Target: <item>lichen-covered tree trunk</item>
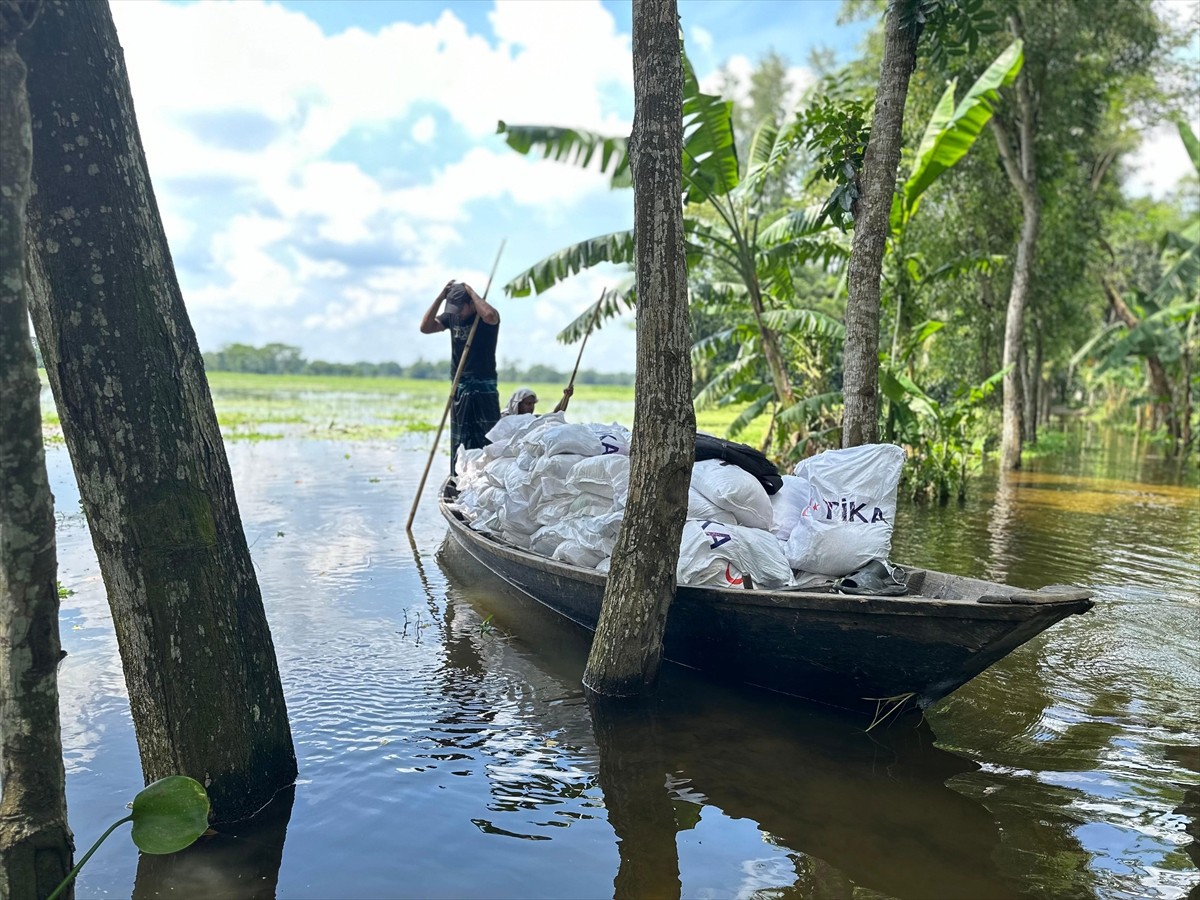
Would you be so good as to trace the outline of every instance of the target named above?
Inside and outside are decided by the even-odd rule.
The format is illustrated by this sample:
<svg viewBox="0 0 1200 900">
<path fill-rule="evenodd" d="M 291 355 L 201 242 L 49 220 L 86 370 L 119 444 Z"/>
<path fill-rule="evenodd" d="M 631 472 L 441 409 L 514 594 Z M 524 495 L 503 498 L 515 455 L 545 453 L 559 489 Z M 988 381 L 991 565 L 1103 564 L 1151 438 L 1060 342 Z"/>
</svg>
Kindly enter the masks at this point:
<svg viewBox="0 0 1200 900">
<path fill-rule="evenodd" d="M 633 0 L 633 36 L 635 112 L 630 151 L 635 197 L 635 244 L 638 293 L 635 403 L 628 502 L 613 556 L 601 613 L 584 676 L 585 686 L 604 696 L 634 696 L 644 691 L 657 677 L 667 612 L 674 593 L 677 558 L 694 455 L 695 419 L 692 405 L 686 263 L 684 255 L 681 175 L 682 135 L 682 72 L 676 0 Z"/>
<path fill-rule="evenodd" d="M 1038 192 L 1037 160 L 1035 143 L 1038 102 L 1029 84 L 1029 70 L 1024 66 L 1016 79 L 1017 103 L 1017 121 L 1014 129 L 1009 127 L 998 113 L 989 120 L 1006 174 L 1021 200 L 1023 216 L 1006 313 L 1003 364 L 1007 369 L 1003 382 L 1000 464 L 1003 470 L 1020 470 L 1022 451 L 1023 375 L 1020 364 L 1024 339 L 1024 320 L 1035 259 L 1040 222 L 1041 201 Z M 1013 37 L 1023 38 L 1023 23 L 1015 13 L 1008 18 Z M 1014 132 L 1015 142 L 1009 135 L 1010 130 Z"/>
<path fill-rule="evenodd" d="M 24 259 L 26 203 L 30 193 L 31 133 L 25 90 L 25 67 L 15 49 L 16 34 L 36 16 L 37 3 L 0 0 L 0 757 L 2 764 L 3 797 L 0 801 L 0 898 L 47 898 L 72 868 L 73 839 L 66 818 L 65 780 L 58 706 L 57 669 L 60 659 L 54 516 L 41 435 L 40 386 L 30 334 Z"/>
<path fill-rule="evenodd" d="M 848 296 L 845 317 L 842 438 L 843 448 L 873 443 L 878 441 L 878 393 L 880 290 L 883 258 L 890 227 L 890 216 L 901 149 L 904 108 L 921 28 L 906 2 L 889 4 L 885 27 L 885 44 L 869 140 L 864 155 L 860 195 L 855 208 L 855 224 L 848 274 Z"/>
<path fill-rule="evenodd" d="M 1040 219 L 1040 206 L 1030 187 L 1023 199 L 1023 223 L 1018 245 L 1006 315 L 1003 364 L 1007 368 L 1002 384 L 1003 389 L 1000 462 L 1003 470 L 1016 470 L 1021 468 L 1022 442 L 1023 382 L 1020 361 L 1024 339 L 1024 315 L 1028 296 Z"/>
<path fill-rule="evenodd" d="M 29 204 L 34 320 L 113 614 L 146 781 L 178 773 L 198 779 L 209 790 L 215 820 L 228 821 L 252 814 L 295 777 L 297 765 L 271 637 L 235 499 L 232 479 L 194 334 L 183 303 L 146 166 L 124 63 L 108 4 L 55 1 L 19 45 L 28 68 L 35 193 Z"/>
</svg>

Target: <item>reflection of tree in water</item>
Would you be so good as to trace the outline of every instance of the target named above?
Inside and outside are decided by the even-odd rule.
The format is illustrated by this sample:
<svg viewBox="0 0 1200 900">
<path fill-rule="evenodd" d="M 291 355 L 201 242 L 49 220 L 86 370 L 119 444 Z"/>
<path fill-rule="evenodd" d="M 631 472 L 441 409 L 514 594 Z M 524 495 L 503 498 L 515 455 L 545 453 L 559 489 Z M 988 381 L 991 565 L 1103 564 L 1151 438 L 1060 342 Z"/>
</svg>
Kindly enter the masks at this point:
<svg viewBox="0 0 1200 900">
<path fill-rule="evenodd" d="M 513 782 L 499 782 L 496 767 L 489 767 L 495 809 L 529 808 L 547 802 L 549 790 L 594 792 L 597 780 L 621 858 L 613 887 L 616 896 L 677 897 L 688 876 L 680 871 L 676 834 L 691 827 L 704 828 L 705 844 L 751 826 L 771 849 L 766 871 L 743 870 L 742 884 L 764 896 L 873 896 L 873 891 L 899 898 L 1014 897 L 991 857 L 1000 837 L 987 809 L 945 786 L 946 779 L 974 767 L 969 761 L 937 749 L 928 728 L 905 725 L 864 735 L 862 721 L 844 719 L 750 689 L 733 688 L 666 669 L 655 699 L 646 705 L 606 711 L 592 704 L 590 722 L 579 702 L 549 702 L 538 695 L 576 697 L 587 642 L 570 661 L 552 651 L 575 640 L 570 629 L 525 601 L 490 587 L 485 604 L 502 629 L 507 620 L 537 652 L 523 652 L 504 641 L 474 643 L 493 671 L 513 673 L 505 687 L 516 727 L 502 723 L 516 752 L 528 754 L 543 734 L 578 749 L 547 763 L 555 767 L 548 784 L 515 769 Z M 564 784 L 561 769 L 572 757 L 584 767 L 592 756 L 598 758 L 598 776 Z M 452 565 L 460 584 L 481 573 L 472 560 L 450 553 L 439 560 Z M 455 626 L 465 634 L 477 634 L 478 620 L 463 597 Z M 495 740 L 484 749 L 493 759 L 504 751 Z"/>
<path fill-rule="evenodd" d="M 217 832 L 203 837 L 186 849 L 175 854 L 161 855 L 139 854 L 133 900 L 146 900 L 168 896 L 214 900 L 274 900 L 285 839 L 295 796 L 295 786 L 282 790 L 255 818 L 241 822 L 220 825 Z"/>
<path fill-rule="evenodd" d="M 442 762 L 463 761 L 464 767 L 450 774 L 473 775 L 473 763 L 482 761 L 491 797 L 487 810 L 503 814 L 526 813 L 570 804 L 571 809 L 555 809 L 555 816 L 543 822 L 523 821 L 537 830 L 568 826 L 574 820 L 595 818 L 583 810 L 598 803 L 586 796 L 594 784 L 594 777 L 572 763 L 580 755 L 571 743 L 559 743 L 560 729 L 544 729 L 522 722 L 541 701 L 538 693 L 545 686 L 507 676 L 512 667 L 493 658 L 504 653 L 504 636 L 489 626 L 454 588 L 440 605 L 435 599 L 417 553 L 418 568 L 443 649 L 443 660 L 436 673 L 436 683 L 445 704 L 423 737 L 439 749 L 415 755 Z M 548 840 L 551 835 L 512 830 L 485 817 L 471 819 L 478 829 L 488 833 L 531 840 Z M 580 732 L 587 726 L 580 702 L 573 705 Z M 551 693 L 562 695 L 562 685 L 553 685 Z M 559 703 L 567 713 L 573 706 Z"/>
</svg>

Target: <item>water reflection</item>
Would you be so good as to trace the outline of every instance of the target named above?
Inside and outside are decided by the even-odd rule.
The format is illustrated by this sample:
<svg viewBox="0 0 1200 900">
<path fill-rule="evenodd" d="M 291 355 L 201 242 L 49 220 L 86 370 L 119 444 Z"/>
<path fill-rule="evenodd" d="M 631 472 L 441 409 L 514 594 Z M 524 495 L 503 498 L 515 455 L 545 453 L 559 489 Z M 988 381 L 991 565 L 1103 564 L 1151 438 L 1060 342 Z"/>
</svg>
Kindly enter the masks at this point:
<svg viewBox="0 0 1200 900">
<path fill-rule="evenodd" d="M 140 854 L 132 900 L 148 900 L 165 896 L 204 898 L 208 900 L 274 900 L 287 830 L 295 798 L 293 787 L 280 792 L 264 810 L 250 820 L 220 826 L 216 833 L 203 837 L 189 848 L 175 854 L 161 855 Z"/>
<path fill-rule="evenodd" d="M 613 894 L 623 897 L 651 897 L 744 895 L 750 890 L 789 888 L 810 897 L 853 884 L 899 898 L 1015 897 L 991 857 L 1001 835 L 986 808 L 946 786 L 947 779 L 976 768 L 968 761 L 935 748 L 929 728 L 909 725 L 866 735 L 859 720 L 847 720 L 757 692 L 718 685 L 669 668 L 664 671 L 656 697 L 641 704 L 588 703 L 599 784 L 620 856 Z M 532 683 L 557 682 L 562 693 L 578 693 L 587 640 L 532 602 L 496 587 L 474 561 L 450 544 L 439 557 L 461 592 L 477 613 L 522 636 L 502 644 L 507 656 L 496 664 Z M 542 729 L 572 735 L 579 753 L 588 754 L 580 703 L 532 705 L 528 711 Z M 712 862 L 697 866 L 679 837 L 685 831 L 701 832 L 703 839 L 742 849 L 744 872 L 716 871 Z M 748 828 L 753 831 L 758 848 L 745 847 Z"/>
<path fill-rule="evenodd" d="M 492 576 L 436 562 L 431 552 L 446 534 L 429 486 L 415 525 L 417 556 L 402 531 L 429 446 L 285 440 L 229 447 L 242 514 L 272 627 L 301 768 L 285 845 L 264 841 L 265 861 L 253 859 L 253 835 L 221 836 L 177 869 L 136 858 L 127 841 L 107 841 L 81 874 L 80 896 L 127 896 L 130 891 L 198 897 L 222 889 L 223 870 L 276 884 L 279 897 L 600 897 L 614 895 L 781 898 L 978 896 L 1183 898 L 1196 884 L 1200 663 L 1200 510 L 1194 485 L 1141 460 L 1131 469 L 1109 446 L 1055 468 L 1037 460 L 1005 488 L 985 479 L 961 507 L 901 506 L 894 544 L 896 558 L 975 576 L 1004 568 L 1015 585 L 1078 582 L 1096 590 L 1096 610 L 1061 623 L 932 708 L 929 727 L 873 732 L 797 704 L 664 672 L 659 697 L 644 710 L 615 717 L 590 709 L 579 683 L 589 637 L 497 590 Z M 48 462 L 60 512 L 60 578 L 77 593 L 64 601 L 63 726 L 71 823 L 82 841 L 101 833 L 140 785 L 140 772 L 111 620 L 64 449 L 51 449 Z"/>
</svg>

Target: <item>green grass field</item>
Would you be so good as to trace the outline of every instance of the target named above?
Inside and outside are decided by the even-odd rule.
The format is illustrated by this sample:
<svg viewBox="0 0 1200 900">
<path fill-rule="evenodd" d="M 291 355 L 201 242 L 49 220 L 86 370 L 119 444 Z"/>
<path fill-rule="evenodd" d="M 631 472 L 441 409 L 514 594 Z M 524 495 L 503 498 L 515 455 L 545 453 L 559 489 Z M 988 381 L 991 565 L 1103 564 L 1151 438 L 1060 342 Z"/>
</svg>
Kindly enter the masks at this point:
<svg viewBox="0 0 1200 900">
<path fill-rule="evenodd" d="M 449 382 L 411 379 L 292 375 L 267 375 L 221 372 L 207 374 L 218 419 L 227 440 L 269 440 L 291 437 L 349 440 L 390 440 L 404 434 L 431 432 L 438 428 L 449 393 Z M 633 425 L 634 387 L 577 384 L 568 413 L 572 421 L 618 422 Z M 516 387 L 531 387 L 539 396 L 538 412 L 549 412 L 558 403 L 564 384 L 499 384 L 502 408 Z M 723 436 L 741 407 L 729 407 L 698 414 L 698 429 Z M 47 441 L 62 441 L 58 417 L 52 405 L 44 405 L 43 416 Z M 760 444 L 768 420 L 764 417 L 737 438 L 752 445 Z"/>
</svg>

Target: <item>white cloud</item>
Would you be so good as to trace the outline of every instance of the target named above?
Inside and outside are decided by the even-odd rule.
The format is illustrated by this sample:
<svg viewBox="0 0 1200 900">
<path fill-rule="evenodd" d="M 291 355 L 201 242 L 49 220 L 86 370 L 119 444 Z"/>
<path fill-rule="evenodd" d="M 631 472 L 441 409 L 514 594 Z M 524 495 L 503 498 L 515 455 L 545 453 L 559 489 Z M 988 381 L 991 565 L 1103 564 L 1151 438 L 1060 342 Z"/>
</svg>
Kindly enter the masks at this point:
<svg viewBox="0 0 1200 900">
<path fill-rule="evenodd" d="M 463 239 L 463 229 L 478 229 L 476 204 L 504 204 L 531 234 L 542 233 L 541 255 L 558 249 L 560 239 L 550 224 L 608 189 L 599 175 L 520 156 L 494 136 L 496 120 L 580 127 L 613 134 L 628 134 L 632 109 L 630 40 L 598 0 L 553 3 L 498 0 L 489 15 L 494 37 L 474 33 L 448 9 L 431 23 L 395 22 L 371 33 L 357 27 L 329 36 L 303 11 L 260 0 L 179 4 L 147 0 L 113 0 L 112 7 L 127 64 L 148 162 L 197 333 L 211 341 L 243 340 L 260 344 L 286 334 L 312 357 L 415 359 L 420 342 L 382 341 L 373 324 L 420 313 L 451 272 L 485 281 L 486 273 L 468 273 L 476 255 Z M 347 153 L 346 137 L 398 128 L 436 162 L 414 179 L 400 158 L 390 176 Z M 521 331 L 534 306 L 524 303 L 508 316 Z M 539 361 L 541 347 L 514 344 L 524 362 Z"/>
<path fill-rule="evenodd" d="M 1159 125 L 1144 134 L 1140 148 L 1127 159 L 1130 175 L 1125 184 L 1125 192 L 1132 196 L 1149 196 L 1161 198 L 1173 190 L 1184 176 L 1195 173 L 1195 169 L 1180 136 L 1177 126 L 1173 123 Z M 1200 133 L 1200 119 L 1193 119 L 1190 123 L 1194 133 Z"/>
<path fill-rule="evenodd" d="M 713 36 L 709 31 L 700 26 L 693 26 L 691 29 L 691 43 L 705 51 L 711 51 L 713 46 Z"/>
<path fill-rule="evenodd" d="M 424 144 L 430 143 L 436 135 L 436 122 L 431 115 L 425 115 L 415 122 L 410 132 L 413 138 L 417 143 Z"/>
<path fill-rule="evenodd" d="M 733 100 L 736 105 L 740 106 L 749 102 L 751 78 L 756 66 L 746 55 L 734 54 L 725 61 L 723 67 L 733 80 L 732 89 L 725 92 L 726 99 Z M 784 109 L 793 109 L 798 106 L 804 94 L 815 82 L 815 76 L 812 70 L 806 67 L 790 66 L 785 75 L 789 88 L 784 99 Z M 707 92 L 721 94 L 723 86 L 723 78 L 720 70 L 715 70 L 701 80 L 701 89 Z"/>
</svg>

